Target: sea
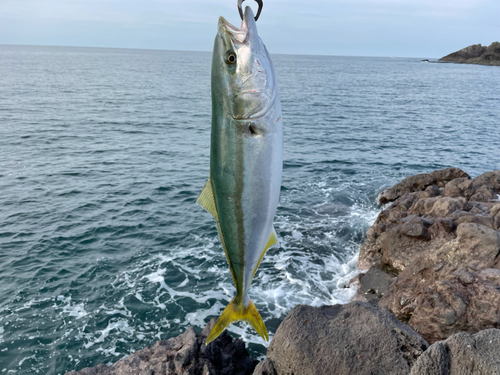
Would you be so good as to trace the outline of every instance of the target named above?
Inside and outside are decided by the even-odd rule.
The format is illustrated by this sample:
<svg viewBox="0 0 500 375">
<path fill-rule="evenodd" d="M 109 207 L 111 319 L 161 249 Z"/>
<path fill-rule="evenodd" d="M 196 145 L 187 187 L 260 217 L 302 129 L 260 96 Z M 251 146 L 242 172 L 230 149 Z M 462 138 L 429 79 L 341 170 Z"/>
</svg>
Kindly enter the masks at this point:
<svg viewBox="0 0 500 375">
<path fill-rule="evenodd" d="M 102 363 L 111 364 L 132 352 L 177 335 L 193 325 L 200 332 L 210 319 L 219 315 L 236 292 L 212 217 L 194 202 L 208 178 L 211 111 L 210 83 L 211 53 L 174 51 L 1 45 L 0 50 L 0 374 L 59 374 Z M 249 292 L 264 320 L 271 337 L 289 311 L 299 303 L 316 306 L 348 303 L 356 290 L 344 287 L 358 272 L 355 262 L 366 232 L 381 210 L 376 200 L 380 191 L 407 176 L 448 167 L 460 167 L 472 176 L 500 168 L 500 67 L 428 63 L 412 58 L 272 55 L 278 80 L 284 123 L 284 165 L 280 204 L 274 221 L 281 247 L 268 250 Z M 233 338 L 243 338 L 252 356 L 263 358 L 267 345 L 248 324 L 238 323 L 228 329 Z"/>
</svg>

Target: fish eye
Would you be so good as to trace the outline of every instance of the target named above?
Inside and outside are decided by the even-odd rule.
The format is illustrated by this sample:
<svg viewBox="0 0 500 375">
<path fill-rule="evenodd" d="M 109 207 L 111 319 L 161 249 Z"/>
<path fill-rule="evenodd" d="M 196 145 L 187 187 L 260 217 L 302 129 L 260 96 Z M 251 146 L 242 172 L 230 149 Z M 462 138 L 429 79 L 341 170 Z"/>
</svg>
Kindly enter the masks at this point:
<svg viewBox="0 0 500 375">
<path fill-rule="evenodd" d="M 235 63 L 236 61 L 236 55 L 232 52 L 227 55 L 226 62 L 231 65 Z"/>
</svg>

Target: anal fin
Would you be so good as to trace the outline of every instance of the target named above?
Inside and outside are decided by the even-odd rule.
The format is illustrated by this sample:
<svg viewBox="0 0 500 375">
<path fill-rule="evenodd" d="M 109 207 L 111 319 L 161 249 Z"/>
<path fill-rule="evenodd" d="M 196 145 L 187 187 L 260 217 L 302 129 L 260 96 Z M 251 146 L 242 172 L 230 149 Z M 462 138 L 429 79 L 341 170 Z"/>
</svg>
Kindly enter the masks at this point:
<svg viewBox="0 0 500 375">
<path fill-rule="evenodd" d="M 273 228 L 270 235 L 270 236 L 266 245 L 262 252 L 262 253 L 257 263 L 253 273 L 252 276 L 252 280 L 265 254 L 269 248 L 279 243 L 274 227 Z"/>
<path fill-rule="evenodd" d="M 279 243 L 274 227 L 273 228 L 273 229 L 266 245 L 264 251 L 264 253 L 271 247 Z"/>
</svg>

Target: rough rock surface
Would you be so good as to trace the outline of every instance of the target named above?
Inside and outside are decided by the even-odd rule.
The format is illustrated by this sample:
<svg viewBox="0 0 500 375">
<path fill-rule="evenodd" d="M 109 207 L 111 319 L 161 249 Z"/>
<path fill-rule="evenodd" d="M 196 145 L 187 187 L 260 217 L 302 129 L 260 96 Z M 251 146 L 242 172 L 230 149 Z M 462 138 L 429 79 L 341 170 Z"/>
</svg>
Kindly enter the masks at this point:
<svg viewBox="0 0 500 375">
<path fill-rule="evenodd" d="M 470 64 L 491 65 L 500 65 L 500 42 L 493 42 L 490 46 L 486 47 L 479 44 L 469 46 L 458 51 L 441 58 L 439 61 L 447 62 L 464 63 Z"/>
<path fill-rule="evenodd" d="M 434 185 L 441 187 L 445 186 L 448 182 L 458 178 L 465 178 L 470 179 L 469 175 L 463 171 L 457 168 L 447 168 L 447 169 L 435 171 L 431 173 L 425 173 L 407 177 L 397 184 L 383 191 L 379 199 L 380 203 L 383 204 L 394 201 L 401 196 L 410 192 L 423 191 L 428 187 Z"/>
<path fill-rule="evenodd" d="M 277 375 L 277 372 L 274 366 L 274 362 L 268 358 L 266 358 L 266 359 L 260 362 L 256 367 L 254 371 L 253 375 Z"/>
<path fill-rule="evenodd" d="M 490 329 L 479 332 L 473 336 L 463 332 L 455 334 L 444 341 L 437 342 L 428 348 L 417 360 L 411 370 L 411 375 L 467 375 L 474 374 L 491 375 L 500 374 L 500 330 L 496 329 Z"/>
<path fill-rule="evenodd" d="M 454 168 L 410 177 L 383 192 L 380 197 L 381 202 L 394 202 L 380 213 L 376 221 L 367 233 L 367 239 L 361 247 L 358 267 L 368 272 L 357 277 L 360 285 L 355 299 L 369 301 L 389 310 L 402 321 L 407 323 L 431 343 L 442 340 L 459 331 L 474 333 L 484 329 L 500 327 L 500 200 L 500 171 L 487 172 L 473 179 L 464 172 Z"/>
<path fill-rule="evenodd" d="M 429 345 L 411 328 L 397 320 L 394 315 L 369 303 L 352 302 L 346 305 L 339 305 L 316 307 L 301 305 L 294 307 L 279 327 L 267 351 L 267 359 L 258 366 L 253 374 L 302 374 L 340 374 L 408 374 L 412 365 Z"/>
<path fill-rule="evenodd" d="M 213 375 L 252 374 L 258 362 L 249 356 L 243 341 L 239 339 L 233 341 L 226 331 L 207 346 L 205 340 L 217 319 L 212 319 L 202 332 L 198 335 L 191 326 L 183 334 L 170 339 L 157 342 L 153 347 L 149 346 L 132 354 L 110 366 L 103 364 L 90 368 L 85 368 L 80 371 L 66 373 L 66 375 L 129 375 L 190 374 Z"/>
</svg>

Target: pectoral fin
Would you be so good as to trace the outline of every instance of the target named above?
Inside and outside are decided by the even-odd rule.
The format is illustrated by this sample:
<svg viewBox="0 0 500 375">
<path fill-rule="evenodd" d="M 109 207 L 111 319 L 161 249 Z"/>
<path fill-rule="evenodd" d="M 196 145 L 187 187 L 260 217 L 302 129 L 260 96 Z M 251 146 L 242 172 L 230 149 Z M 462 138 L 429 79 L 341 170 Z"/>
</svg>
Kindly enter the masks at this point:
<svg viewBox="0 0 500 375">
<path fill-rule="evenodd" d="M 205 185 L 196 202 L 206 210 L 214 217 L 217 222 L 219 221 L 218 216 L 212 185 L 210 178 Z"/>
</svg>

